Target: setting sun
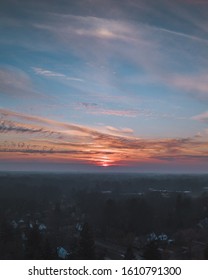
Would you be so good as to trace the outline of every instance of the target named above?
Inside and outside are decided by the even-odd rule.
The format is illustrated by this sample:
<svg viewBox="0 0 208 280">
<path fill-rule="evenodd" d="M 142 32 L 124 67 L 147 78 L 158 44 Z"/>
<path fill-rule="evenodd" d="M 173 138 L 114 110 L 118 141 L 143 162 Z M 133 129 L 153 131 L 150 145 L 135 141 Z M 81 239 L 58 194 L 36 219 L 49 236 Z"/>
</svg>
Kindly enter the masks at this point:
<svg viewBox="0 0 208 280">
<path fill-rule="evenodd" d="M 113 165 L 113 160 L 108 157 L 109 156 L 103 155 L 105 156 L 101 156 L 97 161 L 96 165 L 103 167 L 108 167 Z"/>
<path fill-rule="evenodd" d="M 102 164 L 103 167 L 108 167 L 110 165 L 108 163 L 104 162 Z"/>
</svg>

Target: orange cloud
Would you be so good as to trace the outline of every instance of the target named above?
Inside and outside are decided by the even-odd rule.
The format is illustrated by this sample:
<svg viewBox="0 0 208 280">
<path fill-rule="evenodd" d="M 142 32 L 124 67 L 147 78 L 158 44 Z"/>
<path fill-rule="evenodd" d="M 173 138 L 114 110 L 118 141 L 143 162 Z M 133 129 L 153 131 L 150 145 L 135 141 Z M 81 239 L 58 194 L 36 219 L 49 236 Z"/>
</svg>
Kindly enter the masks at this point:
<svg viewBox="0 0 208 280">
<path fill-rule="evenodd" d="M 195 137 L 191 138 L 143 139 L 131 135 L 124 135 L 131 130 L 127 129 L 120 130 L 107 125 L 107 133 L 103 131 L 84 126 L 69 123 L 65 123 L 43 118 L 21 114 L 4 110 L 0 110 L 0 114 L 3 116 L 0 125 L 0 152 L 1 158 L 7 159 L 32 160 L 47 160 L 55 162 L 82 162 L 102 166 L 125 165 L 134 165 L 140 163 L 146 163 L 172 161 L 199 161 L 208 158 L 208 147 L 207 142 Z M 122 135 L 116 132 L 125 132 Z"/>
</svg>

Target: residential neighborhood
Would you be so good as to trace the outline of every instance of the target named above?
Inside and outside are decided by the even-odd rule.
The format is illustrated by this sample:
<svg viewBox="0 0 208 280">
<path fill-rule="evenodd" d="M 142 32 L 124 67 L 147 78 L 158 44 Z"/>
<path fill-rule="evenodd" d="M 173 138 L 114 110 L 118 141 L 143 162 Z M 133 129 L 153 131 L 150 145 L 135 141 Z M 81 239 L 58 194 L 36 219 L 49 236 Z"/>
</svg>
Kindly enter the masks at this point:
<svg viewBox="0 0 208 280">
<path fill-rule="evenodd" d="M 120 179 L 112 174 L 107 176 L 95 174 L 88 175 L 72 174 L 64 175 L 36 174 L 1 174 L 0 179 L 0 209 L 0 259 L 58 259 L 62 260 L 75 259 L 155 259 L 208 259 L 208 192 L 204 187 L 208 182 L 208 176 L 192 177 L 192 185 L 187 185 L 191 178 L 170 177 L 122 175 Z M 155 187 L 149 187 L 153 182 Z M 179 188 L 173 184 L 178 183 Z"/>
</svg>

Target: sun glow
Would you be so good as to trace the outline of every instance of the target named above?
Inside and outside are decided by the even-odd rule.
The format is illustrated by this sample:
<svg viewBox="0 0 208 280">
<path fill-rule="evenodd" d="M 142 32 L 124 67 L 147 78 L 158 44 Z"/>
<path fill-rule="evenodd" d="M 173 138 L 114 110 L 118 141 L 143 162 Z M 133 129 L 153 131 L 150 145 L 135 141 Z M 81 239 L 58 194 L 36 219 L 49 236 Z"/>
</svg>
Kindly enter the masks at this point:
<svg viewBox="0 0 208 280">
<path fill-rule="evenodd" d="M 104 167 L 108 167 L 113 165 L 113 163 L 112 159 L 110 159 L 107 155 L 106 157 L 105 155 L 101 157 L 97 163 L 97 165 Z"/>
<path fill-rule="evenodd" d="M 104 167 L 108 167 L 110 165 L 106 162 L 103 162 L 102 165 Z"/>
</svg>

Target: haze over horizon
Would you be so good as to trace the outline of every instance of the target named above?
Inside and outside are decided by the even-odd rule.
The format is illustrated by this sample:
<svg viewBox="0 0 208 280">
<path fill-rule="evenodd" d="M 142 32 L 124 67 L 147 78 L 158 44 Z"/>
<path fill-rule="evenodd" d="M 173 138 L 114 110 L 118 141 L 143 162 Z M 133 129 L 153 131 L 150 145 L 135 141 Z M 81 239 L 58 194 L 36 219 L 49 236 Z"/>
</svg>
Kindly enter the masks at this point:
<svg viewBox="0 0 208 280">
<path fill-rule="evenodd" d="M 0 71 L 0 171 L 95 171 L 181 173 L 205 173 L 208 169 L 208 23 L 208 1 L 186 0 L 167 1 L 163 0 L 131 0 L 127 1 L 109 0 L 80 0 L 74 1 L 36 0 L 2 0 L 1 4 Z"/>
</svg>

